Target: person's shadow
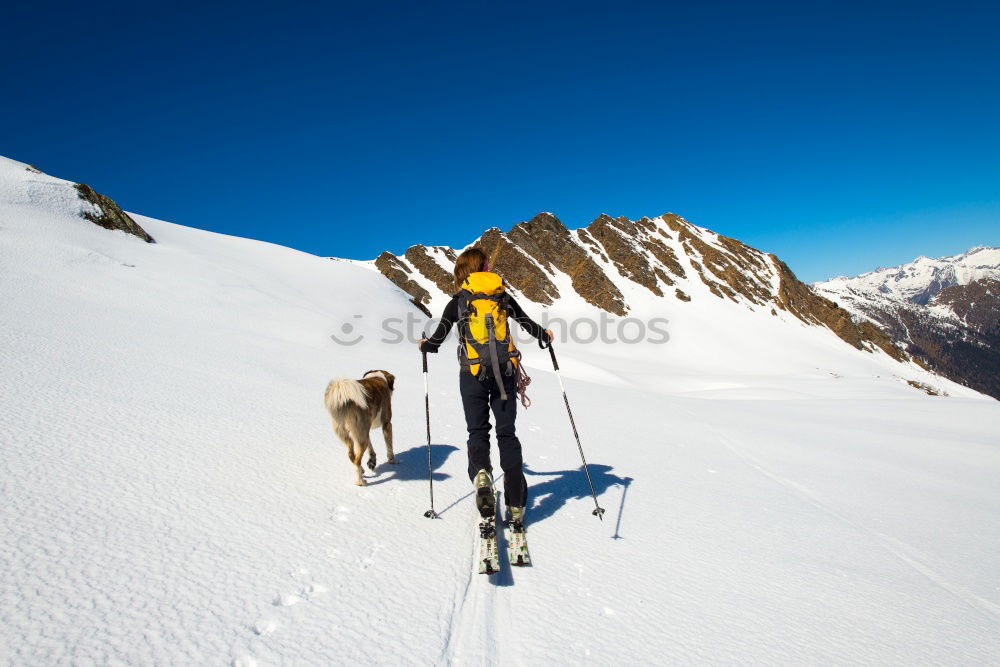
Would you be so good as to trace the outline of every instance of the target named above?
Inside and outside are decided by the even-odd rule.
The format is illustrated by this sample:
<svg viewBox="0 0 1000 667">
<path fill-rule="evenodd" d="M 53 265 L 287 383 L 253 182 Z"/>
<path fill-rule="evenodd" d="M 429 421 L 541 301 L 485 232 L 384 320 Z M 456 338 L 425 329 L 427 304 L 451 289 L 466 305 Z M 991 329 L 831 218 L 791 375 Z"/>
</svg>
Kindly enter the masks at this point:
<svg viewBox="0 0 1000 667">
<path fill-rule="evenodd" d="M 529 484 L 529 493 L 532 503 L 527 513 L 528 520 L 533 524 L 544 520 L 552 516 L 570 500 L 590 497 L 590 487 L 587 481 L 587 477 L 582 466 L 578 469 L 553 471 L 534 471 L 524 465 L 525 476 L 551 477 L 546 481 L 535 484 Z M 620 485 L 626 488 L 632 480 L 611 474 L 612 467 L 600 464 L 589 464 L 588 468 L 595 493 L 599 496 L 614 485 Z M 619 508 L 620 515 L 623 508 Z"/>
<path fill-rule="evenodd" d="M 419 445 L 395 454 L 398 463 L 392 464 L 386 463 L 382 457 L 376 468 L 377 477 L 366 477 L 369 486 L 376 485 L 391 481 L 428 481 L 428 466 L 427 445 Z M 451 476 L 438 470 L 452 453 L 459 449 L 455 446 L 444 444 L 431 444 L 432 476 L 433 481 L 438 482 L 447 479 Z"/>
</svg>

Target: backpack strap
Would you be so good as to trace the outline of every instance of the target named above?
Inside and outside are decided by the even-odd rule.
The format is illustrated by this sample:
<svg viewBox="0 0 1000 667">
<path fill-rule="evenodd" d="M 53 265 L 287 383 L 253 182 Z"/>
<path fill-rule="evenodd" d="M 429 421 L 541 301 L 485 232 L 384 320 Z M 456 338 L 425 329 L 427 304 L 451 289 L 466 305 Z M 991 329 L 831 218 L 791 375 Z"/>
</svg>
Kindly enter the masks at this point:
<svg viewBox="0 0 1000 667">
<path fill-rule="evenodd" d="M 500 371 L 497 346 L 497 342 L 494 329 L 495 325 L 491 314 L 487 314 L 485 323 L 488 333 L 488 343 L 490 350 L 490 360 L 494 376 L 501 395 L 501 400 L 506 401 L 508 397 L 505 391 L 503 377 Z"/>
</svg>

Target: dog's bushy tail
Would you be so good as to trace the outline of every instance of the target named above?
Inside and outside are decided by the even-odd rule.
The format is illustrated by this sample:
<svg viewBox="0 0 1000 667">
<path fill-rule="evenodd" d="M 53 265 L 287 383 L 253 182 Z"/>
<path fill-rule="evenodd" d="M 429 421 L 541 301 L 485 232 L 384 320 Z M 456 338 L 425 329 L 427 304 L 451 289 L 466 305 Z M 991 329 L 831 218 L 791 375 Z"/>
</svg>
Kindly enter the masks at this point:
<svg viewBox="0 0 1000 667">
<path fill-rule="evenodd" d="M 349 403 L 353 403 L 363 409 L 367 408 L 367 393 L 364 387 L 356 380 L 348 378 L 339 378 L 330 382 L 325 393 L 325 405 L 331 414 Z"/>
</svg>

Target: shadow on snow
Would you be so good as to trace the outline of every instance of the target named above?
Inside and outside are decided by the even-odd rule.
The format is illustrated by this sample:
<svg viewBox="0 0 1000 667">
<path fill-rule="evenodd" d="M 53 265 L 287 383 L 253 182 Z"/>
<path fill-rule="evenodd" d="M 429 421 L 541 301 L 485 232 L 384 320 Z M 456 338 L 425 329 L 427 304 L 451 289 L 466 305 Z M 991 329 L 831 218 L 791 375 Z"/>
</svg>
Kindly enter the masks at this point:
<svg viewBox="0 0 1000 667">
<path fill-rule="evenodd" d="M 404 451 L 396 453 L 397 464 L 389 464 L 384 461 L 384 452 L 377 452 L 380 456 L 380 462 L 376 468 L 377 478 L 367 477 L 368 486 L 376 485 L 391 481 L 428 481 L 427 445 L 418 445 Z M 431 444 L 431 451 L 433 470 L 433 481 L 438 482 L 447 479 L 451 476 L 438 470 L 451 454 L 459 449 L 455 446 L 443 444 Z"/>
<path fill-rule="evenodd" d="M 590 489 L 583 467 L 577 469 L 553 471 L 535 471 L 524 465 L 525 476 L 546 477 L 552 478 L 540 483 L 529 483 L 530 508 L 526 512 L 528 525 L 540 522 L 554 515 L 570 500 L 590 498 Z M 619 486 L 623 488 L 617 523 L 620 527 L 621 516 L 624 506 L 624 493 L 633 480 L 628 477 L 620 477 L 611 473 L 612 467 L 601 464 L 589 464 L 588 467 L 595 492 L 599 498 L 612 486 Z M 616 538 L 620 536 L 616 527 Z"/>
</svg>

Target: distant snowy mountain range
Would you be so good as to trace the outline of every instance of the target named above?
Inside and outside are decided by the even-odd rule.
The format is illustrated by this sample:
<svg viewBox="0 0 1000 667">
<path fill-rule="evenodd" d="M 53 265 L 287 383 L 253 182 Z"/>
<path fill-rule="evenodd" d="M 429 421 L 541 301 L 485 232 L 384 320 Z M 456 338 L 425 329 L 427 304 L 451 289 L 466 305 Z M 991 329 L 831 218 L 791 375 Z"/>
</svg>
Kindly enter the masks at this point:
<svg viewBox="0 0 1000 667">
<path fill-rule="evenodd" d="M 812 285 L 815 291 L 843 307 L 859 322 L 872 322 L 888 333 L 893 340 L 917 360 L 936 372 L 1000 399 L 1000 247 L 978 246 L 958 255 L 939 258 L 920 257 L 910 263 L 892 268 L 884 268 L 852 278 L 840 277 Z"/>
<path fill-rule="evenodd" d="M 816 283 L 814 287 L 822 292 L 842 297 L 848 295 L 864 295 L 865 299 L 874 300 L 881 296 L 894 301 L 908 301 L 916 304 L 925 305 L 942 290 L 955 285 L 966 285 L 981 279 L 1000 278 L 1000 247 L 978 246 L 956 256 L 936 258 L 919 257 L 910 263 L 891 268 L 882 268 L 854 277 L 840 277 Z"/>
</svg>

